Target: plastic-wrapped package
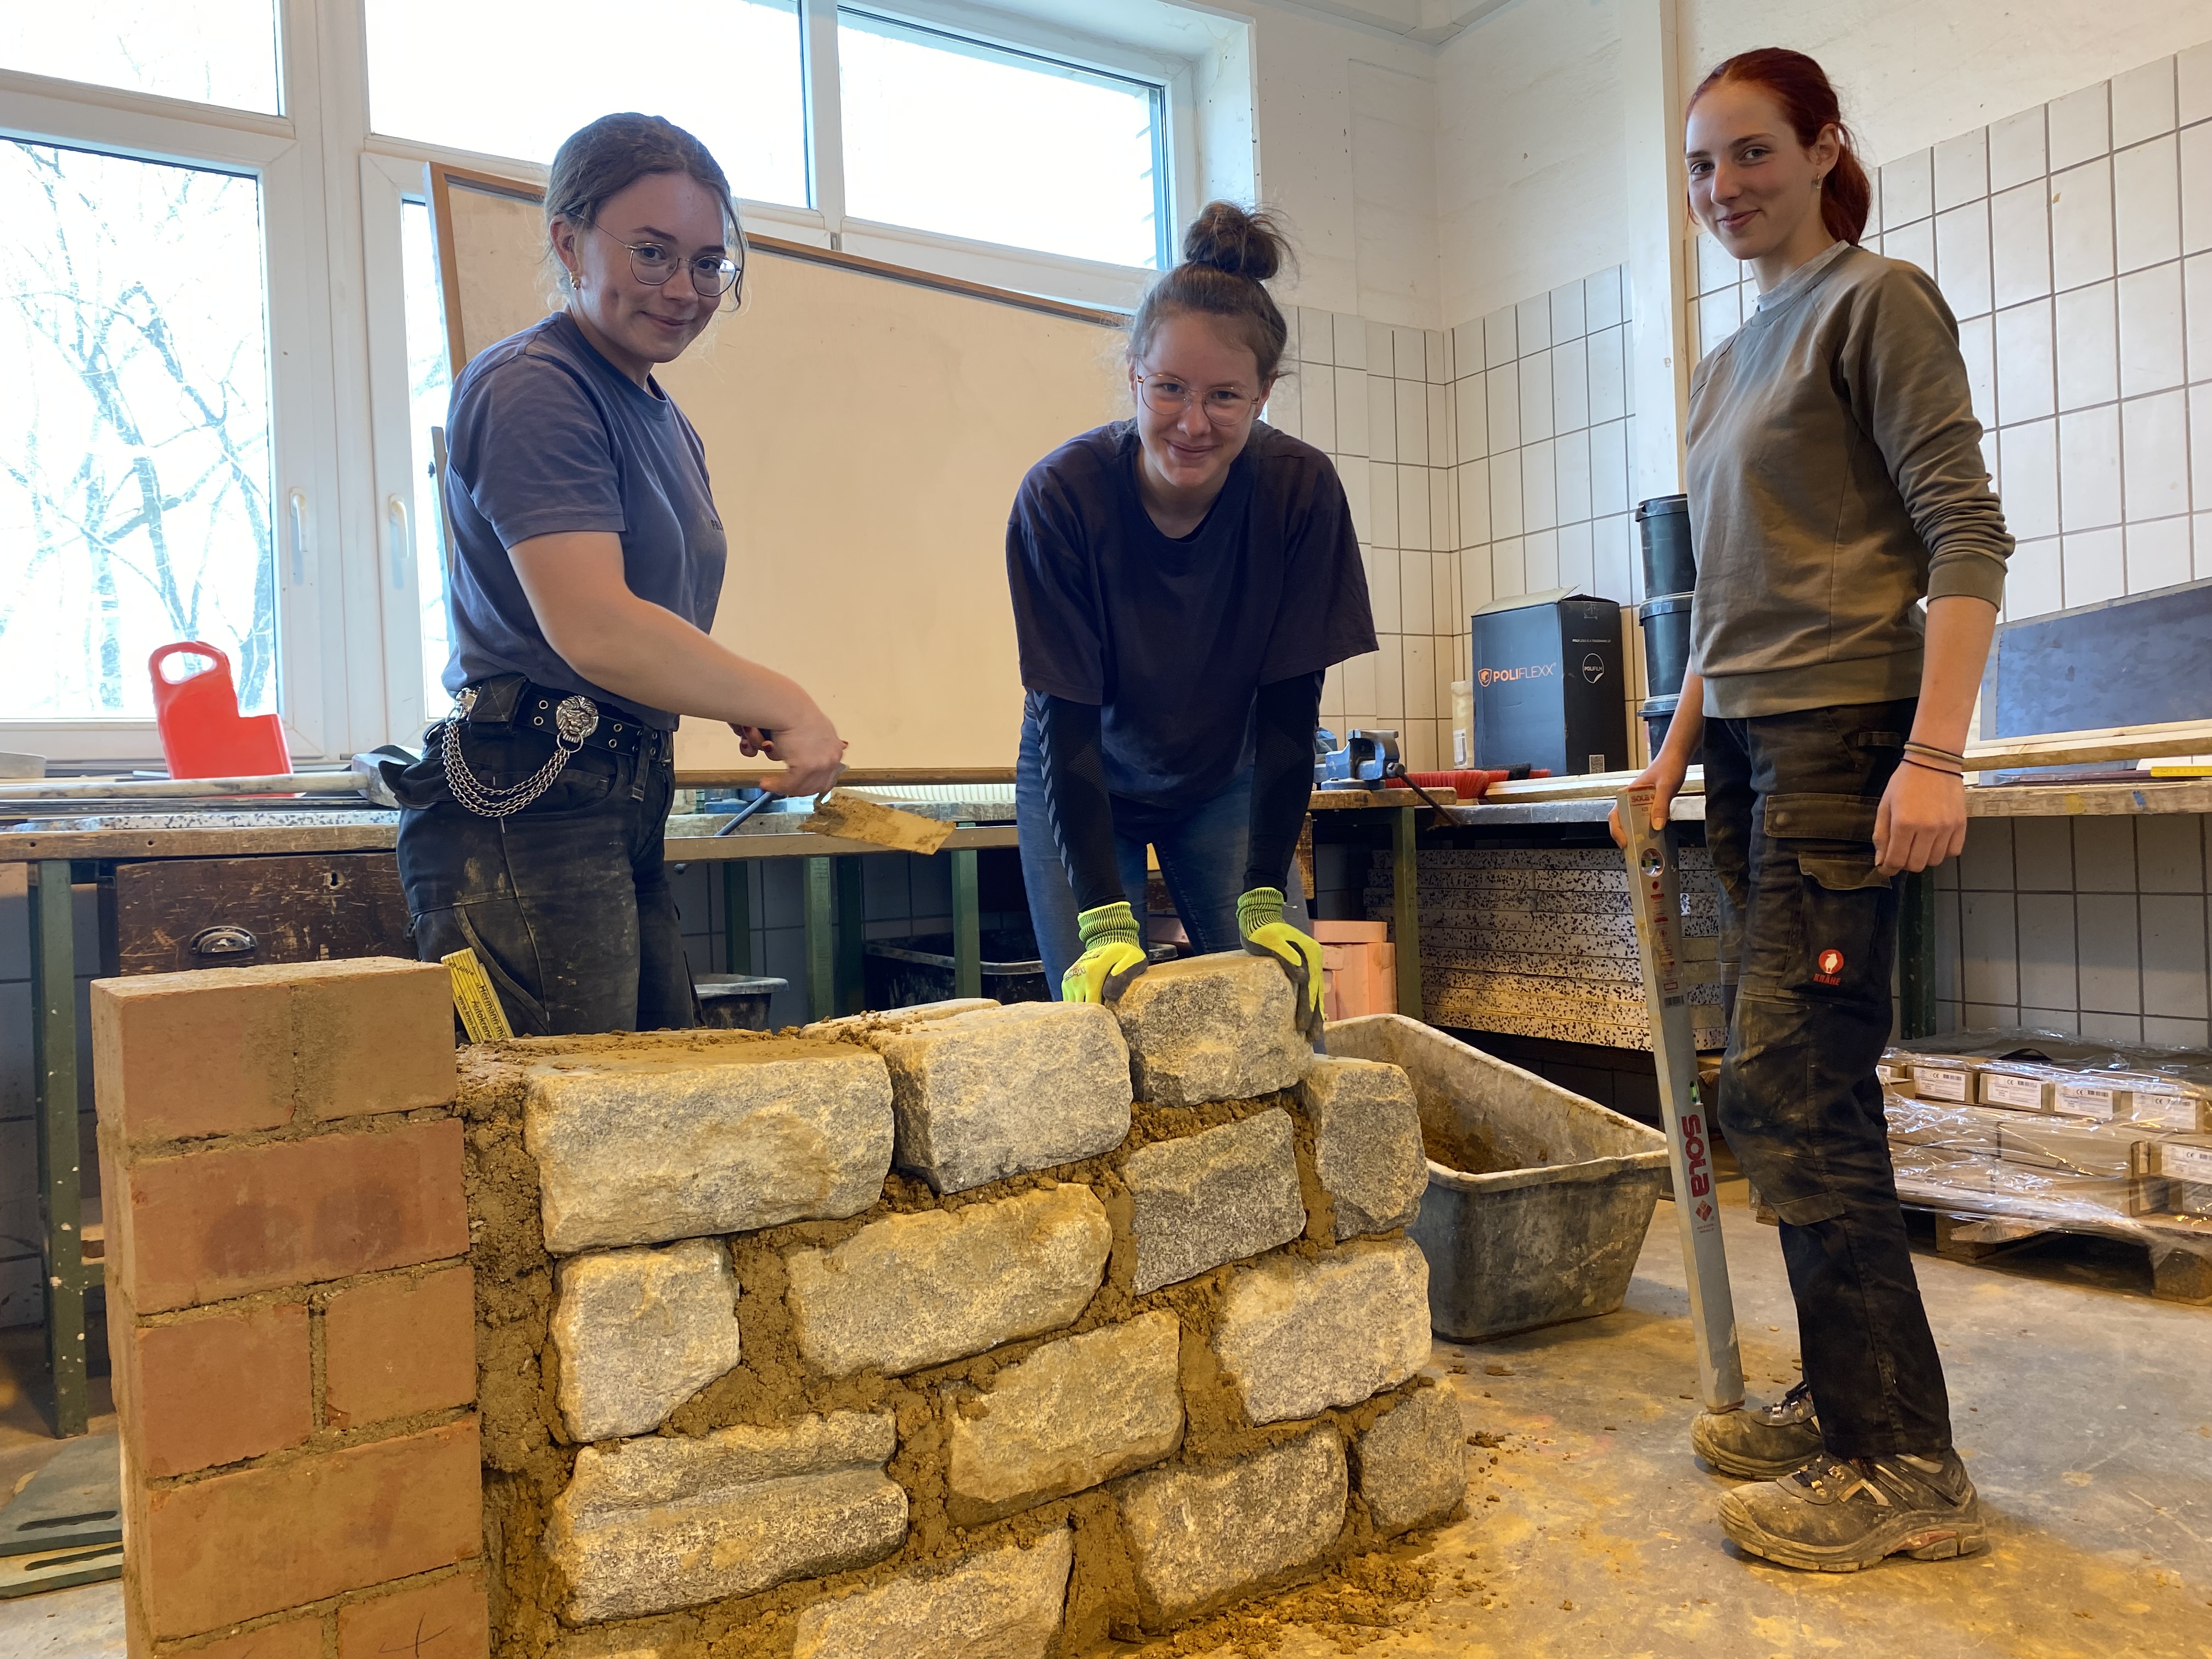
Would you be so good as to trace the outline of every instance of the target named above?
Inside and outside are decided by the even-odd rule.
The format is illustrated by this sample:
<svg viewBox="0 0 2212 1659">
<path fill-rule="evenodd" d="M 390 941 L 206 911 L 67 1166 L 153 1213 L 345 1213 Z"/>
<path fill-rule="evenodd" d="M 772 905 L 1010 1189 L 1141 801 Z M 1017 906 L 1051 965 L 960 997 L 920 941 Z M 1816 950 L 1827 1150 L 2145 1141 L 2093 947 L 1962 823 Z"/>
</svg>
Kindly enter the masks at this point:
<svg viewBox="0 0 2212 1659">
<path fill-rule="evenodd" d="M 2130 1239 L 2150 1246 L 2155 1260 L 2176 1249 L 2212 1260 L 2212 1051 L 2089 1042 L 2068 1034 L 2015 1029 L 1954 1032 L 1894 1047 L 1885 1054 L 1885 1108 L 1899 1196 L 1908 1205 Z"/>
</svg>

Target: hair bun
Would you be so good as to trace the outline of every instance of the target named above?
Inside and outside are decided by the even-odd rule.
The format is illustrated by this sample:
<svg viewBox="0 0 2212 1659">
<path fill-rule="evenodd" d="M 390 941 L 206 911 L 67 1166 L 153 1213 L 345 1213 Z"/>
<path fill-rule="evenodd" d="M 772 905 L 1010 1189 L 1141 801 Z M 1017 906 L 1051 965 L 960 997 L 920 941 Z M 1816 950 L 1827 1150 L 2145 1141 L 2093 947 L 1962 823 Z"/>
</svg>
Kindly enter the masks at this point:
<svg viewBox="0 0 2212 1659">
<path fill-rule="evenodd" d="M 1218 200 L 1206 204 L 1187 230 L 1182 246 L 1184 263 L 1200 265 L 1264 283 L 1275 276 L 1285 262 L 1286 245 L 1281 230 L 1271 213 L 1249 211 L 1230 202 Z"/>
</svg>

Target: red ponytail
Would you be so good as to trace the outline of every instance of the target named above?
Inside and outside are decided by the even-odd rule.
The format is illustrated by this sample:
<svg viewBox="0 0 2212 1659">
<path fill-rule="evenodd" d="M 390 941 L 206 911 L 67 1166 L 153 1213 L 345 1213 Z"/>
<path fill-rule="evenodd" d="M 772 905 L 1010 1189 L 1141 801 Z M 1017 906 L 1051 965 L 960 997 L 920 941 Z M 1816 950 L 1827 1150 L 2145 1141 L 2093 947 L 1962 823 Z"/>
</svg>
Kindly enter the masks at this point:
<svg viewBox="0 0 2212 1659">
<path fill-rule="evenodd" d="M 1823 224 L 1833 237 L 1856 246 L 1863 238 L 1872 201 L 1871 184 L 1856 155 L 1852 136 L 1842 119 L 1838 94 L 1820 65 L 1809 56 L 1784 48 L 1761 48 L 1738 54 L 1721 63 L 1699 84 L 1690 100 L 1691 108 L 1709 90 L 1724 82 L 1758 87 L 1774 97 L 1802 147 L 1811 149 L 1823 131 L 1833 128 L 1840 148 L 1836 162 L 1822 180 Z"/>
</svg>

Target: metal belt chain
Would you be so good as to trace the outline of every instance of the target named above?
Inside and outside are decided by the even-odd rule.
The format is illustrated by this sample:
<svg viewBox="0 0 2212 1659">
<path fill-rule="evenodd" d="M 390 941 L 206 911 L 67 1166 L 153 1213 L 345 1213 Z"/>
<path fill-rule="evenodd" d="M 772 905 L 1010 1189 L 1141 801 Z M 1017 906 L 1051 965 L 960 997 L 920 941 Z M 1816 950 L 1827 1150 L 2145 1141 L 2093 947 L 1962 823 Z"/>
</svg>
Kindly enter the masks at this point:
<svg viewBox="0 0 2212 1659">
<path fill-rule="evenodd" d="M 495 819 L 520 812 L 542 796 L 559 777 L 568 761 L 598 727 L 600 717 L 596 704 L 587 697 L 574 694 L 562 699 L 556 709 L 556 747 L 548 762 L 529 778 L 514 786 L 495 787 L 483 784 L 470 770 L 460 747 L 459 731 L 474 700 L 465 688 L 455 713 L 443 724 L 441 757 L 449 787 L 459 804 L 474 814 Z"/>
</svg>

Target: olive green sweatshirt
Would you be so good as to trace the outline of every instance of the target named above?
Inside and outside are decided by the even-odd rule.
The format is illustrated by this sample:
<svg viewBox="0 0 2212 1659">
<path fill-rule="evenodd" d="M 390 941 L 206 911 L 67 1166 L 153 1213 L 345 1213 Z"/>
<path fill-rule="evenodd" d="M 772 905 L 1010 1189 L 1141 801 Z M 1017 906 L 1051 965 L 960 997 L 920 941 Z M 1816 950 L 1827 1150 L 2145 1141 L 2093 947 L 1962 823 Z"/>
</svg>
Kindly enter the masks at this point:
<svg viewBox="0 0 2212 1659">
<path fill-rule="evenodd" d="M 1924 621 L 1917 600 L 1962 593 L 1999 604 L 2012 543 L 1986 469 L 1955 320 L 1932 279 L 1917 268 L 1839 241 L 1763 295 L 1758 312 L 1701 362 L 1692 375 L 1687 438 L 1687 494 L 1698 564 L 1691 666 L 1704 675 L 1705 714 L 1733 719 L 1914 696 L 1920 688 Z"/>
</svg>

